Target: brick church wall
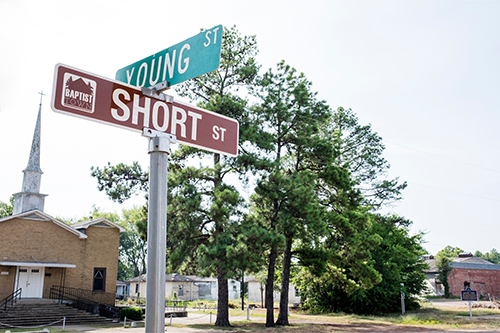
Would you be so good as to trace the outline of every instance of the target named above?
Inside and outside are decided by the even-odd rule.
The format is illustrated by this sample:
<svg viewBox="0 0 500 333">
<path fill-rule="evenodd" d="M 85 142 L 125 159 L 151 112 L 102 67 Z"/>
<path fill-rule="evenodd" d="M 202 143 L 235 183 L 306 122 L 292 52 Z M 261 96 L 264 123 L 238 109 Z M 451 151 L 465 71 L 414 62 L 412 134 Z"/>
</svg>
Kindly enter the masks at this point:
<svg viewBox="0 0 500 333">
<path fill-rule="evenodd" d="M 87 239 L 81 239 L 76 235 L 62 228 L 51 221 L 35 219 L 19 218 L 15 218 L 0 223 L 0 261 L 25 262 L 41 262 L 60 263 L 76 265 L 76 268 L 66 268 L 65 278 L 61 279 L 63 269 L 46 267 L 43 285 L 43 298 L 49 298 L 50 288 L 54 285 L 62 284 L 67 287 L 92 290 L 94 268 L 106 268 L 106 275 L 105 292 L 111 293 L 106 300 L 105 304 L 114 304 L 114 294 L 116 290 L 116 283 L 118 263 L 119 229 L 112 227 L 90 226 L 86 229 Z M 0 266 L 0 300 L 12 293 L 15 287 L 16 267 Z"/>
</svg>

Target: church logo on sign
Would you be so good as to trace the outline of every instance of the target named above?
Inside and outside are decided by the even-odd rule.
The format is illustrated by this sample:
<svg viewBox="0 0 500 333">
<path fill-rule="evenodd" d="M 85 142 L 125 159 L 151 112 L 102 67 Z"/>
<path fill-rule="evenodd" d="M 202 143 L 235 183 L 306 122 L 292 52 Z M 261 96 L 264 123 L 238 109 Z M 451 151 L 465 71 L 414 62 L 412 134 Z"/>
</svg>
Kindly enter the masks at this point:
<svg viewBox="0 0 500 333">
<path fill-rule="evenodd" d="M 90 113 L 94 113 L 96 85 L 97 86 L 95 81 L 88 79 L 69 73 L 64 73 L 64 84 L 62 98 L 62 104 L 67 107 Z"/>
</svg>

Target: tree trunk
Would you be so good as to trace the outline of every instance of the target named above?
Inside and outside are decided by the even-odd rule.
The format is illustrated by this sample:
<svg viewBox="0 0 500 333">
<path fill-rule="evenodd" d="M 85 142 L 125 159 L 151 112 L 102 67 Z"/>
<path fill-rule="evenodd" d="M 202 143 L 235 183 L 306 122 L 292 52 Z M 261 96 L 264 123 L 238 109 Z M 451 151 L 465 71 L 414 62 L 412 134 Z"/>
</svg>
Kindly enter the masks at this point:
<svg viewBox="0 0 500 333">
<path fill-rule="evenodd" d="M 224 260 L 225 255 L 221 254 L 217 260 L 217 270 L 218 292 L 218 297 L 217 316 L 215 326 L 227 327 L 231 326 L 229 321 L 228 300 L 228 282 L 224 270 L 222 266 L 222 260 Z M 222 178 L 220 172 L 216 171 L 214 179 L 214 193 L 220 187 L 222 182 Z M 214 218 L 215 222 L 215 229 L 214 238 L 217 239 L 217 236 L 224 231 L 221 222 Z M 216 169 L 217 165 L 220 161 L 220 154 L 214 154 L 213 157 L 214 165 L 214 169 Z"/>
<path fill-rule="evenodd" d="M 291 264 L 291 250 L 293 238 L 289 237 L 286 241 L 286 246 L 284 254 L 283 270 L 282 275 L 282 283 L 280 299 L 280 305 L 278 318 L 276 322 L 277 325 L 289 325 L 288 316 L 288 309 L 289 297 L 288 299 L 289 291 L 290 270 Z"/>
<path fill-rule="evenodd" d="M 228 302 L 228 282 L 222 269 L 220 264 L 217 270 L 218 272 L 217 280 L 218 282 L 218 299 L 217 316 L 215 326 L 220 326 L 227 327 L 231 326 L 229 321 Z"/>
<path fill-rule="evenodd" d="M 268 274 L 266 284 L 266 291 L 265 289 L 266 295 L 266 327 L 275 327 L 274 320 L 274 304 L 273 291 L 274 281 L 275 263 L 277 255 L 277 250 L 274 246 L 271 250 L 269 257 L 269 263 Z"/>
</svg>

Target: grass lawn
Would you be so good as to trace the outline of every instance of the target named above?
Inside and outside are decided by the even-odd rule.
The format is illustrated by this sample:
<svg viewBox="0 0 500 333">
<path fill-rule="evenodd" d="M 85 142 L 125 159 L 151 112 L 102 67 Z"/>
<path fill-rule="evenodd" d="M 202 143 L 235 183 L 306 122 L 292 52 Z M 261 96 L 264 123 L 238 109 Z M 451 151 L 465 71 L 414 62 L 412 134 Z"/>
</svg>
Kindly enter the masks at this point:
<svg viewBox="0 0 500 333">
<path fill-rule="evenodd" d="M 434 303 L 432 299 L 430 303 L 422 303 L 420 310 L 409 311 L 404 315 L 398 313 L 374 316 L 363 316 L 340 313 L 312 315 L 301 311 L 291 311 L 290 316 L 290 326 L 283 327 L 265 328 L 266 309 L 254 309 L 250 321 L 231 321 L 232 327 L 225 328 L 217 327 L 212 324 L 189 324 L 189 320 L 184 324 L 176 324 L 175 327 L 188 327 L 202 329 L 208 332 L 212 330 L 238 332 L 255 332 L 264 330 L 268 333 L 289 332 L 298 333 L 355 332 L 390 332 L 395 333 L 410 332 L 437 332 L 434 330 L 481 330 L 488 331 L 495 330 L 500 332 L 500 310 L 492 309 L 472 309 L 473 318 L 469 319 L 469 310 L 467 306 L 457 307 Z M 242 319 L 246 319 L 246 312 L 239 309 L 230 309 L 230 315 L 243 317 Z M 189 311 L 195 314 L 216 314 L 216 310 L 212 309 L 203 311 Z M 22 332 L 33 331 L 33 329 L 12 329 L 11 332 Z M 62 331 L 50 327 L 50 333 L 57 333 Z M 144 323 L 137 323 L 137 327 L 143 327 Z M 274 317 L 275 321 L 278 315 L 276 310 Z M 0 328 L 0 332 L 5 332 L 5 328 Z M 114 324 L 114 327 L 124 326 Z M 113 329 L 108 330 L 112 333 Z"/>
<path fill-rule="evenodd" d="M 469 318 L 469 311 L 467 307 L 458 307 L 435 306 L 432 301 L 428 303 L 422 303 L 420 310 L 408 311 L 404 316 L 399 313 L 374 316 L 363 316 L 340 313 L 336 314 L 326 314 L 312 315 L 299 311 L 292 311 L 290 318 L 291 326 L 287 327 L 266 328 L 266 332 L 294 332 L 298 333 L 335 332 L 364 332 L 371 331 L 370 327 L 375 331 L 398 332 L 405 332 L 409 326 L 414 330 L 424 332 L 435 329 L 454 330 L 467 329 L 500 330 L 500 311 L 493 309 L 472 309 L 473 319 Z M 242 332 L 260 331 L 265 327 L 264 322 L 255 320 L 256 317 L 265 318 L 265 309 L 256 309 L 251 316 L 254 320 L 248 321 L 231 321 L 232 327 L 227 331 Z M 222 330 L 209 324 L 199 325 L 187 325 L 192 328 Z M 230 309 L 230 315 L 246 317 L 246 311 Z M 278 315 L 275 311 L 275 321 Z M 211 310 L 214 315 L 217 311 Z"/>
</svg>

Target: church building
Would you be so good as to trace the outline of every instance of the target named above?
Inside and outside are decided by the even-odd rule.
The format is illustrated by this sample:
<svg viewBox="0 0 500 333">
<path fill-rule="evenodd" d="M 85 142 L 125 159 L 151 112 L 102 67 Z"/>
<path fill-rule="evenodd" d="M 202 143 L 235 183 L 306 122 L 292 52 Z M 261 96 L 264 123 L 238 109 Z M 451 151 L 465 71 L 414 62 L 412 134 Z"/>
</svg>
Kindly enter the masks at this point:
<svg viewBox="0 0 500 333">
<path fill-rule="evenodd" d="M 22 191 L 14 195 L 13 215 L 0 219 L 0 301 L 17 291 L 20 292 L 21 298 L 50 298 L 51 287 L 85 289 L 87 295 L 97 295 L 102 303 L 114 305 L 114 295 L 116 291 L 118 259 L 119 236 L 125 229 L 105 219 L 90 220 L 68 225 L 60 221 L 44 212 L 44 205 L 46 194 L 41 194 L 40 189 L 42 172 L 40 166 L 41 102 L 40 105 L 28 163 L 24 172 Z"/>
</svg>

